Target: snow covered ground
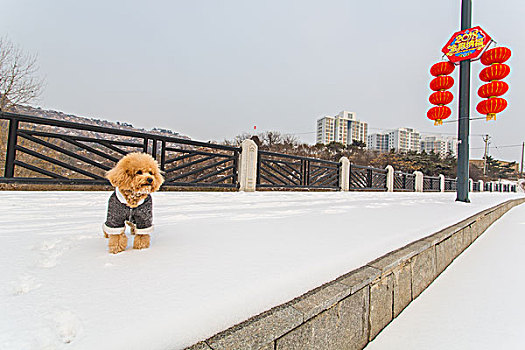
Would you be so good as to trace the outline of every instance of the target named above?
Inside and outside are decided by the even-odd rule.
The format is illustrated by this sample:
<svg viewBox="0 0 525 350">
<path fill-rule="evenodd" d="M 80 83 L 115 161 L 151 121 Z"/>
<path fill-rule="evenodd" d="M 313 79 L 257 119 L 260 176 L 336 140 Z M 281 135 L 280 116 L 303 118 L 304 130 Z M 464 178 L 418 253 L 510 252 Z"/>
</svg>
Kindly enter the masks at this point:
<svg viewBox="0 0 525 350">
<path fill-rule="evenodd" d="M 303 192 L 205 193 L 164 192 L 154 194 L 155 231 L 150 249 L 139 251 L 129 249 L 117 255 L 110 255 L 101 232 L 109 192 L 0 192 L 0 211 L 2 215 L 0 229 L 0 267 L 0 349 L 178 349 L 193 344 L 252 316 L 287 301 L 360 266 L 386 253 L 508 199 L 524 195 L 508 193 L 471 193 L 471 204 L 455 202 L 455 193 L 307 193 Z"/>
<path fill-rule="evenodd" d="M 399 349 L 523 349 L 525 345 L 523 335 L 525 328 L 525 301 L 523 297 L 525 282 L 521 276 L 525 260 L 524 250 L 525 244 L 525 204 L 512 209 L 493 225 L 461 255 L 438 277 L 430 288 L 426 290 L 401 313 L 399 317 L 383 330 L 374 341 L 369 344 L 366 350 Z"/>
</svg>

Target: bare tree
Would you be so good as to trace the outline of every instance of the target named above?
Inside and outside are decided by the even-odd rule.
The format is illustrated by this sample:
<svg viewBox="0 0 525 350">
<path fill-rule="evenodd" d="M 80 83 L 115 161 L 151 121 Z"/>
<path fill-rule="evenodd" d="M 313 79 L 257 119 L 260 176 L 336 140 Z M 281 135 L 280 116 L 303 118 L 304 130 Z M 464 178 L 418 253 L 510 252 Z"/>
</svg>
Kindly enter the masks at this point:
<svg viewBox="0 0 525 350">
<path fill-rule="evenodd" d="M 271 147 L 276 144 L 278 144 L 282 142 L 282 135 L 280 132 L 276 131 L 267 131 L 259 135 L 259 136 L 262 140 L 263 144 L 264 144 L 269 147 Z"/>
<path fill-rule="evenodd" d="M 11 109 L 14 105 L 23 104 L 29 102 L 37 97 L 41 94 L 43 86 L 43 79 L 36 76 L 38 70 L 37 61 L 37 56 L 26 53 L 16 45 L 6 38 L 0 38 L 0 109 L 5 111 Z"/>
</svg>

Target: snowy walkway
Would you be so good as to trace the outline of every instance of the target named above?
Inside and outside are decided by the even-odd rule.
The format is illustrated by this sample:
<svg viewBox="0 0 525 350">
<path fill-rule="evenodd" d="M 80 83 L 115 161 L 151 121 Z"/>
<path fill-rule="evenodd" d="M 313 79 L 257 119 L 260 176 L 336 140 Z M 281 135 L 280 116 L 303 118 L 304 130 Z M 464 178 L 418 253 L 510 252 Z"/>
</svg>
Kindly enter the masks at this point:
<svg viewBox="0 0 525 350">
<path fill-rule="evenodd" d="M 117 255 L 109 255 L 101 230 L 109 192 L 0 192 L 0 238 L 2 243 L 0 250 L 0 349 L 174 349 L 183 348 L 286 301 L 354 269 L 388 252 L 461 220 L 482 210 L 523 194 L 473 193 L 469 204 L 455 202 L 455 193 L 307 193 L 302 192 L 262 193 L 193 193 L 163 192 L 154 194 L 154 211 L 156 228 L 150 249 L 142 251 L 129 250 Z"/>
<path fill-rule="evenodd" d="M 397 319 L 383 330 L 374 341 L 369 344 L 366 350 L 395 349 L 521 349 L 525 348 L 523 333 L 525 329 L 525 303 L 523 292 L 525 288 L 522 269 L 525 264 L 525 204 L 512 209 L 493 225 L 445 270 L 434 282 L 429 289 L 425 291 L 404 310 Z"/>
</svg>

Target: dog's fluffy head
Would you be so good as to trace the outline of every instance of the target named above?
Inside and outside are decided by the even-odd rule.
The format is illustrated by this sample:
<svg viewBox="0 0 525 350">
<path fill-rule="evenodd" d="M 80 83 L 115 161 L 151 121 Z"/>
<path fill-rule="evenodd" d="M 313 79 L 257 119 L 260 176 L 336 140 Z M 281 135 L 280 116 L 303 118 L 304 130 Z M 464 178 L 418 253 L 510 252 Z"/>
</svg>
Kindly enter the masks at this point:
<svg viewBox="0 0 525 350">
<path fill-rule="evenodd" d="M 110 181 L 112 185 L 122 190 L 126 190 L 134 192 L 150 193 L 158 190 L 162 184 L 164 180 L 161 174 L 157 161 L 153 159 L 153 157 L 145 153 L 130 153 L 125 156 L 117 163 L 115 167 L 106 173 L 106 178 Z"/>
</svg>

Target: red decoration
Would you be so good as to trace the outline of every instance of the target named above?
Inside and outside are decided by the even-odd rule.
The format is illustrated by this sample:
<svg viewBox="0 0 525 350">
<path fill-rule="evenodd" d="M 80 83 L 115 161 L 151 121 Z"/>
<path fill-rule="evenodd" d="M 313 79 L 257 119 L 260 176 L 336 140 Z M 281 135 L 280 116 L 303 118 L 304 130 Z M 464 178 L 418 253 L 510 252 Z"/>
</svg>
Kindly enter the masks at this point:
<svg viewBox="0 0 525 350">
<path fill-rule="evenodd" d="M 487 116 L 487 120 L 496 120 L 496 114 L 502 112 L 507 106 L 507 101 L 502 98 L 489 98 L 489 99 L 481 101 L 476 108 L 479 113 Z"/>
<path fill-rule="evenodd" d="M 464 60 L 470 60 L 478 58 L 479 56 L 491 41 L 491 38 L 480 26 L 467 29 L 455 33 L 443 48 L 442 51 L 452 63 Z"/>
<path fill-rule="evenodd" d="M 454 79 L 452 77 L 448 76 L 438 76 L 432 80 L 430 84 L 430 88 L 434 91 L 446 90 L 452 87 L 454 83 Z"/>
<path fill-rule="evenodd" d="M 505 94 L 508 90 L 508 84 L 498 80 L 505 78 L 510 72 L 510 67 L 503 63 L 507 61 L 511 55 L 510 49 L 503 47 L 496 47 L 485 52 L 481 58 L 481 63 L 488 66 L 481 71 L 479 75 L 481 80 L 489 83 L 481 86 L 478 91 L 478 95 L 483 98 L 489 98 L 478 103 L 476 108 L 479 113 L 486 115 L 486 120 L 496 120 L 496 113 L 502 112 L 507 106 L 507 102 L 505 99 L 497 97 Z"/>
<path fill-rule="evenodd" d="M 435 64 L 431 67 L 430 72 L 435 77 L 443 75 L 448 75 L 452 73 L 455 69 L 455 65 L 452 63 L 448 61 L 444 61 Z"/>
<path fill-rule="evenodd" d="M 508 91 L 508 84 L 502 81 L 492 81 L 492 82 L 482 85 L 478 90 L 478 95 L 483 98 L 488 98 L 500 96 L 504 94 Z"/>
<path fill-rule="evenodd" d="M 429 96 L 429 100 L 431 104 L 436 105 L 445 105 L 450 103 L 453 99 L 453 95 L 451 92 L 447 91 L 438 91 Z"/>
<path fill-rule="evenodd" d="M 481 60 L 480 60 L 482 64 L 487 66 L 496 63 L 503 63 L 509 59 L 511 55 L 511 50 L 505 47 L 496 47 L 486 51 L 481 57 Z"/>
<path fill-rule="evenodd" d="M 454 79 L 448 75 L 452 73 L 455 69 L 454 63 L 444 61 L 432 65 L 430 72 L 435 78 L 430 83 L 430 87 L 434 92 L 429 98 L 430 103 L 438 106 L 436 107 L 432 107 L 427 113 L 428 118 L 435 121 L 434 125 L 442 125 L 442 120 L 447 118 L 451 115 L 451 111 L 449 107 L 443 106 L 453 101 L 453 95 L 449 91 L 445 91 L 453 86 L 454 82 Z"/>
<path fill-rule="evenodd" d="M 510 68 L 508 65 L 504 64 L 494 64 L 492 65 L 487 67 L 482 70 L 479 75 L 480 79 L 485 82 L 489 82 L 495 80 L 500 80 L 506 77 L 510 72 Z"/>
<path fill-rule="evenodd" d="M 435 106 L 437 107 L 432 107 L 427 113 L 427 117 L 430 119 L 435 121 L 434 125 L 442 125 L 442 120 L 448 118 L 451 114 L 452 113 L 450 108 L 446 106 Z"/>
</svg>

